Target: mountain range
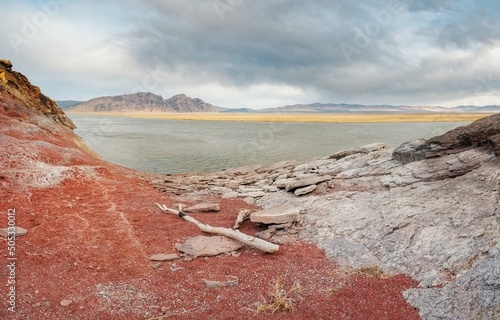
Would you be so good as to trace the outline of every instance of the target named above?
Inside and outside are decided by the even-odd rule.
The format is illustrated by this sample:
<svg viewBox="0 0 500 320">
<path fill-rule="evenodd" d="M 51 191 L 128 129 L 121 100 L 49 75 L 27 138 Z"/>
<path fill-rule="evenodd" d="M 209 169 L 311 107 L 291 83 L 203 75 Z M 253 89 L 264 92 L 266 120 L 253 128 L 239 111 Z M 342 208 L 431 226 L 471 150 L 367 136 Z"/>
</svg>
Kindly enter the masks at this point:
<svg viewBox="0 0 500 320">
<path fill-rule="evenodd" d="M 142 93 L 120 95 L 118 96 L 110 96 L 95 98 L 84 102 L 80 101 L 57 101 L 58 105 L 67 111 L 74 112 L 165 112 L 177 113 L 201 112 L 219 112 L 219 108 L 210 104 L 206 103 L 200 99 L 187 97 L 186 95 L 180 94 L 164 100 L 162 96 L 151 93 Z"/>
<path fill-rule="evenodd" d="M 320 103 L 287 105 L 282 107 L 262 109 L 258 110 L 247 108 L 240 108 L 236 109 L 219 107 L 205 102 L 201 99 L 188 97 L 184 94 L 176 95 L 166 100 L 162 96 L 146 92 L 140 93 L 101 97 L 92 99 L 87 101 L 77 101 L 71 100 L 57 101 L 57 104 L 63 109 L 70 112 L 147 112 L 156 113 L 160 112 L 179 113 L 206 112 L 219 113 L 496 113 L 500 112 L 500 105 L 491 105 L 479 107 L 473 106 L 459 106 L 451 108 L 447 108 L 438 106 L 414 106 L 402 105 L 398 106 L 388 105 L 339 104 L 333 103 L 324 104 Z"/>
</svg>

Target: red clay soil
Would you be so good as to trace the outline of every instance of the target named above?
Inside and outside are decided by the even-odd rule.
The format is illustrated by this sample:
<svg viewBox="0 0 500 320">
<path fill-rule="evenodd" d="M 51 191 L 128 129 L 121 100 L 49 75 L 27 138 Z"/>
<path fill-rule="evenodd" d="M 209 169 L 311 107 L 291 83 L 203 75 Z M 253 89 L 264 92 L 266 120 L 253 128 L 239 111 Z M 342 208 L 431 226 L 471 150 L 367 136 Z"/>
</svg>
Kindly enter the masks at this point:
<svg viewBox="0 0 500 320">
<path fill-rule="evenodd" d="M 174 245 L 191 237 L 203 234 L 197 227 L 175 216 L 162 213 L 154 203 L 173 204 L 174 199 L 156 190 L 141 178 L 141 173 L 111 164 L 96 158 L 80 147 L 79 141 L 70 130 L 60 128 L 48 122 L 44 125 L 33 123 L 30 118 L 14 117 L 0 110 L 0 227 L 7 227 L 7 210 L 16 209 L 17 225 L 28 229 L 28 234 L 16 240 L 16 313 L 8 311 L 8 295 L 7 241 L 0 244 L 0 319 L 277 319 L 419 319 L 418 311 L 405 302 L 401 292 L 418 284 L 407 276 L 383 277 L 376 273 L 344 271 L 326 258 L 322 250 L 310 243 L 298 242 L 282 245 L 277 253 L 267 255 L 246 246 L 236 254 L 161 263 L 153 262 L 148 259 L 153 253 L 175 253 Z M 221 200 L 221 212 L 195 215 L 200 221 L 216 226 L 231 227 L 239 211 L 250 206 L 239 200 Z M 270 295 L 278 278 L 283 280 L 283 295 L 295 284 L 301 287 L 290 294 L 293 311 L 257 312 L 258 306 L 274 302 Z M 223 281 L 238 278 L 238 286 L 209 289 L 201 279 Z M 242 227 L 241 232 L 254 234 L 258 228 L 247 220 Z M 74 302 L 64 308 L 59 303 L 66 298 Z"/>
</svg>

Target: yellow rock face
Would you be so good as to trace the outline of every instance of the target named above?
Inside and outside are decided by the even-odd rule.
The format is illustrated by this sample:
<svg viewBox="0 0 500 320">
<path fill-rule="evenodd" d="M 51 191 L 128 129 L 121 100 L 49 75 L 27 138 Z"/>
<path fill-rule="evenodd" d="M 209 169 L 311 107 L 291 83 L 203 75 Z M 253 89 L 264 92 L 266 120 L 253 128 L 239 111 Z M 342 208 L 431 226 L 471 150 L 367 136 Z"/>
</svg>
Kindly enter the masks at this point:
<svg viewBox="0 0 500 320">
<path fill-rule="evenodd" d="M 0 80 L 5 83 L 7 83 L 6 72 L 1 72 L 0 75 Z"/>
</svg>

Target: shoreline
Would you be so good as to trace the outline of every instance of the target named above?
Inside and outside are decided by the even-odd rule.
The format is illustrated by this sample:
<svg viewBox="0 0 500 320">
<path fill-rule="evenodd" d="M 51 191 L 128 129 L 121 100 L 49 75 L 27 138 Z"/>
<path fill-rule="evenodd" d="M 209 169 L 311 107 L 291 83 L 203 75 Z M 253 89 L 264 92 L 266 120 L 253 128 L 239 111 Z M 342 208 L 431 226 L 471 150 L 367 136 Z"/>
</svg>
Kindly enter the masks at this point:
<svg viewBox="0 0 500 320">
<path fill-rule="evenodd" d="M 329 123 L 386 123 L 409 122 L 472 122 L 485 117 L 492 115 L 488 113 L 469 113 L 445 114 L 441 113 L 431 114 L 355 114 L 338 113 L 313 114 L 309 113 L 305 114 L 261 113 L 242 114 L 238 113 L 145 113 L 91 112 L 65 112 L 69 115 L 94 116 L 110 116 L 152 119 L 175 120 L 204 121 L 229 121 L 252 122 L 306 122 Z"/>
</svg>

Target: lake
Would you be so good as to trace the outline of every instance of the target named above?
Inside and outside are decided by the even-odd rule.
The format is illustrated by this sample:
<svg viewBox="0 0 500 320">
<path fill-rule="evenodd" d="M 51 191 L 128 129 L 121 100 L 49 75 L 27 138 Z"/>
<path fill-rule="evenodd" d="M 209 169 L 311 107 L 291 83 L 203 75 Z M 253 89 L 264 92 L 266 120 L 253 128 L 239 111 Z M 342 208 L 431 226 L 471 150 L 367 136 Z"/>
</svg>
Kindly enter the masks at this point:
<svg viewBox="0 0 500 320">
<path fill-rule="evenodd" d="M 439 135 L 459 126 L 470 124 L 466 122 L 387 123 L 301 123 L 267 122 L 197 121 L 150 119 L 119 117 L 85 116 L 72 114 L 69 116 L 77 126 L 75 133 L 81 136 L 90 147 L 108 161 L 146 172 L 155 173 L 211 172 L 251 164 L 270 164 L 283 160 L 295 160 L 302 161 L 327 156 L 334 152 L 377 142 L 386 142 L 391 149 L 407 141 Z"/>
</svg>

